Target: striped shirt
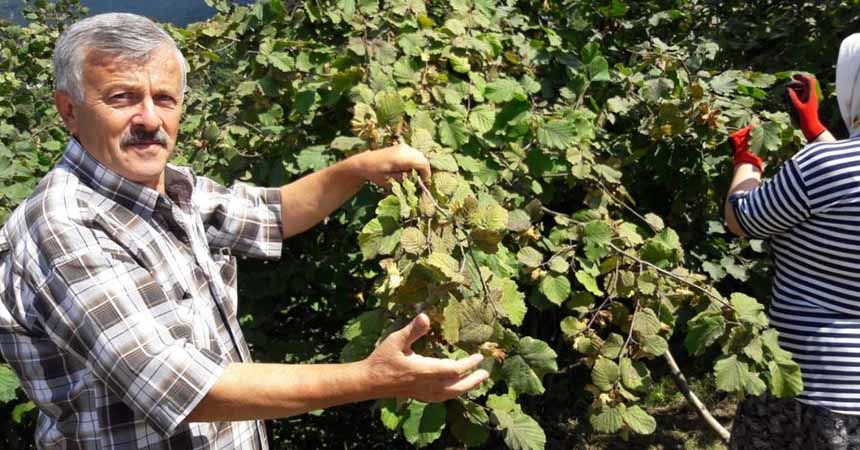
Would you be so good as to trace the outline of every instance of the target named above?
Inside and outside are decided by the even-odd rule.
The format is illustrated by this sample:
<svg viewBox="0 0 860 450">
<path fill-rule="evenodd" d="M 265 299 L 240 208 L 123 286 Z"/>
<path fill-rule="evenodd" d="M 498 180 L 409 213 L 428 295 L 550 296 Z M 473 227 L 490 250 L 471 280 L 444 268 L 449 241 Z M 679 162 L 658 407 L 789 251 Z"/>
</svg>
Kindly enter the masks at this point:
<svg viewBox="0 0 860 450">
<path fill-rule="evenodd" d="M 189 423 L 183 422 L 231 362 L 252 361 L 237 319 L 235 255 L 263 258 L 280 258 L 282 241 L 280 191 L 238 184 L 229 190 L 208 179 L 194 176 L 187 168 L 166 166 L 164 194 L 124 179 L 97 162 L 73 139 L 60 162 L 38 185 L 34 193 L 15 210 L 0 233 L 0 352 L 21 379 L 23 389 L 39 409 L 35 440 L 39 449 L 267 449 L 262 421 Z"/>
<path fill-rule="evenodd" d="M 772 304 L 769 309 L 770 322 L 779 332 L 781 346 L 792 353 L 802 372 L 804 390 L 798 398 L 801 402 L 826 408 L 839 413 L 860 415 L 860 137 L 847 140 L 809 145 L 787 162 L 772 179 L 753 190 L 730 198 L 736 218 L 747 236 L 770 239 L 775 263 Z"/>
</svg>

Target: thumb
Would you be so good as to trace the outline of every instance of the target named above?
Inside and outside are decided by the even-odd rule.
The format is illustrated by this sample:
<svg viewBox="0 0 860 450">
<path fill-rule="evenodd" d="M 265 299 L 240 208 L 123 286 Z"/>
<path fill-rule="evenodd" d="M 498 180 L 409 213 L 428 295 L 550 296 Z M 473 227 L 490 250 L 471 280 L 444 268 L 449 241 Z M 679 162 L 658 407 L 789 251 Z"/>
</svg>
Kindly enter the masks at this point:
<svg viewBox="0 0 860 450">
<path fill-rule="evenodd" d="M 420 313 L 405 327 L 398 331 L 399 344 L 404 351 L 411 351 L 411 347 L 417 340 L 426 335 L 430 328 L 430 322 L 428 317 L 425 313 Z"/>
</svg>

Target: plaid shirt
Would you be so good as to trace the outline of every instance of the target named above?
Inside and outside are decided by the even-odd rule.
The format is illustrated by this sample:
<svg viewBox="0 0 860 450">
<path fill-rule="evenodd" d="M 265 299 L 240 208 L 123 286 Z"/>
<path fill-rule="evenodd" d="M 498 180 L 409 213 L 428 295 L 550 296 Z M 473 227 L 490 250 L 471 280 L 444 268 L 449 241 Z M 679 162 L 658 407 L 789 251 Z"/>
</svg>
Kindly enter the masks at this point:
<svg viewBox="0 0 860 450">
<path fill-rule="evenodd" d="M 268 449 L 262 421 L 189 423 L 183 422 L 230 362 L 252 361 L 237 320 L 236 263 L 234 255 L 274 259 L 280 257 L 282 241 L 280 191 L 239 184 L 228 190 L 208 179 L 194 176 L 187 168 L 166 166 L 164 195 L 116 175 L 94 159 L 73 139 L 60 163 L 40 183 L 33 194 L 14 212 L 0 233 L 0 352 L 21 378 L 23 389 L 39 409 L 35 443 L 42 449 Z"/>
</svg>

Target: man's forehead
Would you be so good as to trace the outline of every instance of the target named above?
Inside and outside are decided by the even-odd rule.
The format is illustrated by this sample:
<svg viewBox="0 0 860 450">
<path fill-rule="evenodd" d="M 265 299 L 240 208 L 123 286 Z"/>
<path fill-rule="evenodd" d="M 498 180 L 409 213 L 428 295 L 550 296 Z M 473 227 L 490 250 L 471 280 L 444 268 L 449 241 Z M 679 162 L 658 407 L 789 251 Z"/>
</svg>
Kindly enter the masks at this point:
<svg viewBox="0 0 860 450">
<path fill-rule="evenodd" d="M 85 79 L 97 78 L 102 83 L 104 77 L 132 79 L 136 79 L 143 73 L 161 78 L 165 81 L 175 79 L 177 83 L 181 81 L 181 67 L 175 50 L 168 47 L 161 47 L 142 57 L 138 57 L 108 52 L 96 49 L 89 50 L 84 58 L 82 70 Z"/>
</svg>

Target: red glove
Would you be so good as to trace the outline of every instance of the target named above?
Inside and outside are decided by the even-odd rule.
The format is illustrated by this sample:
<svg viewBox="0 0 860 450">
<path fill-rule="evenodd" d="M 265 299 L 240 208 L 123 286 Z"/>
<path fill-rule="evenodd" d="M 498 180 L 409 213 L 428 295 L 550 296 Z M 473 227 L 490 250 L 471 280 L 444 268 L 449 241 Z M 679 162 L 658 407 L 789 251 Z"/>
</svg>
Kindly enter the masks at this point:
<svg viewBox="0 0 860 450">
<path fill-rule="evenodd" d="M 728 137 L 733 149 L 733 166 L 736 166 L 740 164 L 747 163 L 754 165 L 761 173 L 763 169 L 763 164 L 762 159 L 750 152 L 749 145 L 750 133 L 754 125 L 749 125 L 733 133 Z"/>
<path fill-rule="evenodd" d="M 812 76 L 805 74 L 795 74 L 792 81 L 786 86 L 786 93 L 789 99 L 790 108 L 792 108 L 792 115 L 796 117 L 799 123 L 801 130 L 808 141 L 812 141 L 827 129 L 820 122 L 818 114 L 819 102 L 816 91 L 816 79 Z"/>
</svg>

